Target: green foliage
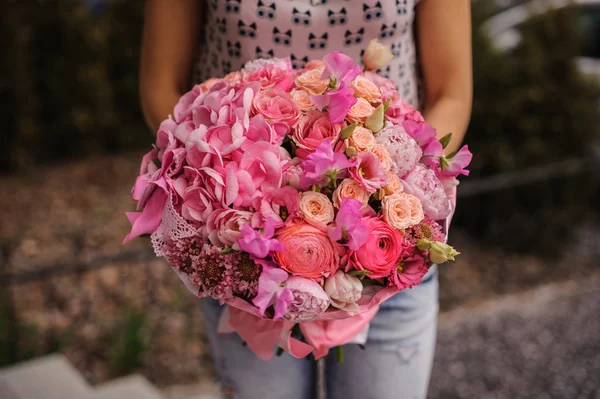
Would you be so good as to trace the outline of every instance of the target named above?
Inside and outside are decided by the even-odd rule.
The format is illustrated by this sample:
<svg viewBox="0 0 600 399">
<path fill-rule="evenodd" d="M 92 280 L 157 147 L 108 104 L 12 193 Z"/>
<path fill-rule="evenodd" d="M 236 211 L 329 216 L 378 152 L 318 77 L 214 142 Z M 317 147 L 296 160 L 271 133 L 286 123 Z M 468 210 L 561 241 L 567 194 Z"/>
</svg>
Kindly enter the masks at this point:
<svg viewBox="0 0 600 399">
<path fill-rule="evenodd" d="M 138 99 L 137 79 L 143 3 L 122 0 L 107 2 L 103 13 L 93 14 L 83 2 L 43 1 L 24 1 L 4 2 L 0 7 L 3 17 L 0 39 L 7 50 L 0 64 L 0 95 L 3 105 L 0 115 L 4 123 L 0 147 L 0 170 L 16 170 L 28 168 L 40 163 L 68 157 L 81 157 L 94 152 L 112 152 L 147 145 L 152 136 L 144 127 Z"/>
<path fill-rule="evenodd" d="M 585 76 L 577 69 L 576 62 L 580 42 L 570 9 L 554 11 L 523 26 L 521 43 L 510 55 L 502 54 L 493 47 L 486 36 L 478 30 L 477 15 L 481 10 L 475 7 L 475 28 L 473 33 L 474 63 L 474 100 L 473 113 L 466 140 L 474 156 L 470 180 L 506 172 L 516 171 L 573 157 L 586 157 L 592 143 L 597 143 L 600 137 L 599 110 L 600 89 L 597 81 Z M 458 210 L 457 223 L 469 229 L 474 235 L 511 249 L 557 254 L 569 241 L 569 236 L 575 226 L 589 215 L 598 192 L 600 180 L 591 174 L 580 175 L 501 191 L 462 200 Z"/>
<path fill-rule="evenodd" d="M 146 315 L 136 310 L 130 309 L 127 313 L 122 322 L 113 331 L 109 338 L 109 356 L 108 360 L 110 373 L 113 377 L 129 374 L 137 369 L 142 365 L 143 357 L 148 345 L 148 341 L 145 334 L 145 330 L 147 326 Z"/>
</svg>

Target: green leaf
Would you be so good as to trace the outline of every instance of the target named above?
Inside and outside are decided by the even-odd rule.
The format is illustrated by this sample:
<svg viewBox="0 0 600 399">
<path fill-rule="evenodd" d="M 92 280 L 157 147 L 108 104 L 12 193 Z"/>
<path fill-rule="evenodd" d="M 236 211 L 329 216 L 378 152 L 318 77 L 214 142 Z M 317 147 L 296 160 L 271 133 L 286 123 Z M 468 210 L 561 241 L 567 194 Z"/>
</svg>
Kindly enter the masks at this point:
<svg viewBox="0 0 600 399">
<path fill-rule="evenodd" d="M 452 137 L 452 133 L 448 133 L 448 134 L 441 138 L 439 141 L 442 145 L 442 148 L 445 149 L 450 142 L 450 141 Z"/>
<path fill-rule="evenodd" d="M 372 273 L 371 271 L 367 270 L 357 270 L 349 272 L 350 275 L 361 278 L 361 277 L 365 277 L 367 275 Z"/>
<path fill-rule="evenodd" d="M 455 151 L 450 154 L 446 156 L 445 155 L 446 160 L 450 160 L 451 159 L 456 155 L 458 151 Z"/>
<path fill-rule="evenodd" d="M 388 112 L 387 111 L 389 107 L 390 103 L 391 105 L 391 100 L 389 99 L 383 104 L 384 106 L 384 114 Z"/>
<path fill-rule="evenodd" d="M 228 254 L 234 252 L 234 251 L 231 247 L 227 247 L 229 248 L 226 248 L 220 251 L 221 254 Z"/>
</svg>

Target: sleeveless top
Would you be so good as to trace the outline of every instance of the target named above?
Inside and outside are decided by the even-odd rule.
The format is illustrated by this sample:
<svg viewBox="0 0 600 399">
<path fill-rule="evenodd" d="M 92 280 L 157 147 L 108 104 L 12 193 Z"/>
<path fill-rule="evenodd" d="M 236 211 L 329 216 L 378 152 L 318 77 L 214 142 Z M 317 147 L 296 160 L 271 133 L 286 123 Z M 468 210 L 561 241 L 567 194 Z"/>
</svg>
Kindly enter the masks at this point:
<svg viewBox="0 0 600 399">
<path fill-rule="evenodd" d="M 257 58 L 280 57 L 290 57 L 295 68 L 302 68 L 309 60 L 320 59 L 330 51 L 339 50 L 352 57 L 358 63 L 369 41 L 376 38 L 391 49 L 395 57 L 386 67 L 377 72 L 395 81 L 398 90 L 405 101 L 419 109 L 418 69 L 413 27 L 416 0 L 258 0 L 209 0 L 206 8 L 204 40 L 200 47 L 194 71 L 194 83 L 200 83 L 212 77 L 222 77 L 228 73 L 242 68 L 244 63 Z"/>
</svg>

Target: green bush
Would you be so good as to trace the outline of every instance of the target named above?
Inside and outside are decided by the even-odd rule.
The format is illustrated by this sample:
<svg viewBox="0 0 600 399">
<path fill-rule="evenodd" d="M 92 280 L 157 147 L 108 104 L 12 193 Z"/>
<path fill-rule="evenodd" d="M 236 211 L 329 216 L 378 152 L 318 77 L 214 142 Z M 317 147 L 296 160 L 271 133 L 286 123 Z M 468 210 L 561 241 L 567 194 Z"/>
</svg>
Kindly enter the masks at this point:
<svg viewBox="0 0 600 399">
<path fill-rule="evenodd" d="M 8 56 L 3 58 L 0 65 L 0 96 L 3 106 L 0 114 L 4 123 L 0 147 L 0 170 L 23 170 L 45 162 L 70 157 L 82 157 L 93 152 L 111 152 L 138 147 L 147 146 L 152 136 L 144 127 L 138 99 L 137 80 L 143 3 L 122 0 L 106 2 L 102 13 L 95 13 L 82 2 L 42 1 L 3 2 L 0 6 L 3 20 L 0 35 Z"/>
<path fill-rule="evenodd" d="M 475 20 L 473 33 L 474 61 L 474 102 L 472 118 L 466 138 L 474 157 L 469 179 L 473 180 L 506 172 L 513 172 L 566 159 L 589 156 L 589 147 L 600 139 L 600 89 L 597 81 L 582 75 L 575 63 L 580 44 L 571 8 L 554 11 L 523 26 L 521 44 L 509 55 L 498 52 L 480 30 L 477 21 L 481 8 L 474 7 Z M 457 224 L 467 228 L 473 235 L 510 249 L 532 251 L 555 255 L 570 241 L 570 235 L 578 224 L 592 213 L 592 204 L 596 203 L 600 179 L 591 172 L 504 190 L 461 200 L 457 216 Z"/>
</svg>

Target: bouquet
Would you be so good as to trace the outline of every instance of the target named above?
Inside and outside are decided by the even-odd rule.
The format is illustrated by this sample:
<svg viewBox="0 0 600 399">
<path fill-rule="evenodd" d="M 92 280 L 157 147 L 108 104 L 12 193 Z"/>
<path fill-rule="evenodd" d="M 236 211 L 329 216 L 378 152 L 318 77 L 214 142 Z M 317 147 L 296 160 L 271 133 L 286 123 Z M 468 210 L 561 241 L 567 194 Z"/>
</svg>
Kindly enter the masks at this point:
<svg viewBox="0 0 600 399">
<path fill-rule="evenodd" d="M 212 297 L 229 306 L 221 318 L 221 331 L 237 331 L 259 357 L 270 358 L 276 345 L 300 358 L 310 353 L 320 358 L 332 347 L 347 343 L 369 323 L 380 303 L 400 291 L 418 285 L 430 266 L 452 260 L 459 253 L 446 243 L 447 223 L 453 211 L 453 195 L 459 174 L 466 174 L 471 155 L 466 146 L 451 156 L 441 155 L 452 136 L 436 139 L 436 130 L 426 123 L 420 113 L 402 100 L 392 81 L 358 65 L 342 52 L 331 52 L 321 60 L 309 61 L 304 69 L 294 70 L 289 59 L 260 59 L 247 63 L 244 68 L 219 79 L 210 79 L 183 95 L 168 119 L 161 123 L 153 149 L 143 157 L 133 192 L 138 211 L 126 214 L 133 226 L 125 241 L 149 233 L 156 255 L 166 259 L 191 292 L 200 297 Z M 364 64 L 382 66 L 389 55 L 376 41 L 371 43 L 364 56 Z"/>
</svg>

